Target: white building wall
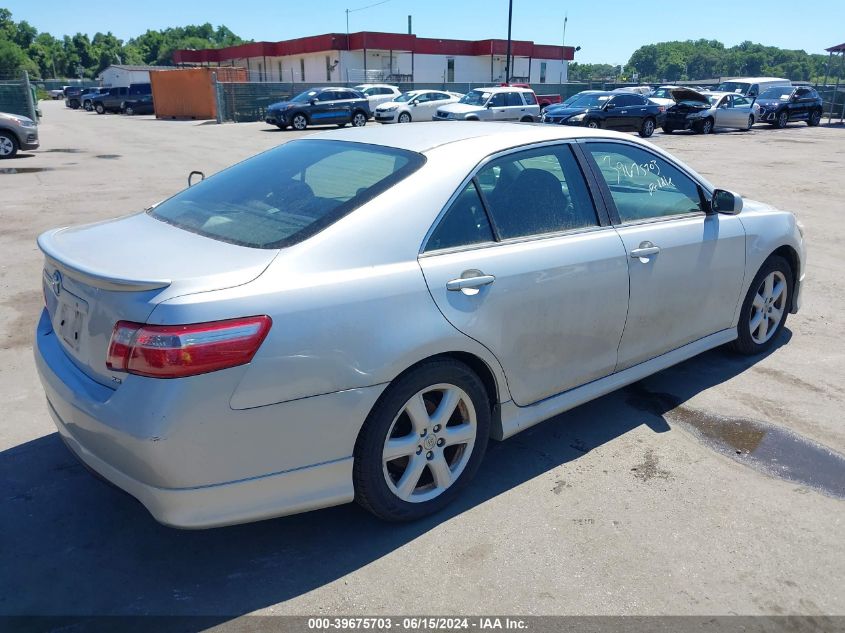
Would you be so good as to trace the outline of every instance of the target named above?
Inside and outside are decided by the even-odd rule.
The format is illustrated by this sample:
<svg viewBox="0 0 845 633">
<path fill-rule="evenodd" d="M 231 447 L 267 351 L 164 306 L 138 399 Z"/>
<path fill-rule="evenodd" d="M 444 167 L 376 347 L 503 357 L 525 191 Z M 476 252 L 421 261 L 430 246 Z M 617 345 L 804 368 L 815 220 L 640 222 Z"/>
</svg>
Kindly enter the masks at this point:
<svg viewBox="0 0 845 633">
<path fill-rule="evenodd" d="M 554 60 L 546 59 L 534 59 L 531 64 L 530 81 L 533 84 L 541 84 L 541 64 L 546 62 L 546 74 L 544 83 L 553 84 L 566 83 L 568 80 L 568 62 L 558 59 Z"/>
</svg>

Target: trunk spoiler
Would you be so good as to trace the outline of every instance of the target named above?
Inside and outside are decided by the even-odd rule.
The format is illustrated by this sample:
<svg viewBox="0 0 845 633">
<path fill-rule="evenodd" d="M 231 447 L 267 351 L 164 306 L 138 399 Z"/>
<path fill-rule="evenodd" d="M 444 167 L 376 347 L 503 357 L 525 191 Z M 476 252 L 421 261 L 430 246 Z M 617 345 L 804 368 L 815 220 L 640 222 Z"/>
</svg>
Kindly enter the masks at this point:
<svg viewBox="0 0 845 633">
<path fill-rule="evenodd" d="M 49 263 L 63 273 L 78 279 L 88 285 L 106 290 L 114 291 L 133 292 L 152 290 L 168 287 L 172 280 L 154 279 L 132 279 L 114 276 L 98 270 L 94 270 L 77 262 L 69 261 L 66 257 L 59 254 L 53 243 L 52 237 L 58 231 L 54 230 L 44 233 L 38 237 L 37 244 Z"/>
</svg>

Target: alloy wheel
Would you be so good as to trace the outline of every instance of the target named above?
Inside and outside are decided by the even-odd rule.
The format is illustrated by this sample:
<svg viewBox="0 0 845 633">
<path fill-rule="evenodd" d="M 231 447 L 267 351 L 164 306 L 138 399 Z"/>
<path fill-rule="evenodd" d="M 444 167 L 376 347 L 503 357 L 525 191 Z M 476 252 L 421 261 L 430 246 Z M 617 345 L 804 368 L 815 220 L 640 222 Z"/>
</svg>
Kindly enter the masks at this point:
<svg viewBox="0 0 845 633">
<path fill-rule="evenodd" d="M 713 123 L 710 119 L 706 119 L 702 125 L 702 132 L 703 134 L 707 134 L 711 133 L 713 127 Z"/>
<path fill-rule="evenodd" d="M 750 115 L 748 119 L 748 123 L 747 128 L 749 130 L 753 127 L 754 123 L 754 119 L 753 115 Z"/>
<path fill-rule="evenodd" d="M 298 114 L 293 118 L 292 122 L 292 126 L 297 130 L 305 130 L 307 126 L 307 120 L 304 115 Z"/>
<path fill-rule="evenodd" d="M 599 127 L 597 122 L 593 120 L 592 120 L 587 123 L 587 127 L 590 128 L 595 129 Z"/>
<path fill-rule="evenodd" d="M 367 120 L 366 116 L 359 112 L 353 116 L 352 125 L 356 127 L 361 127 L 365 125 Z"/>
<path fill-rule="evenodd" d="M 778 126 L 782 128 L 786 127 L 786 126 L 788 122 L 788 115 L 786 112 L 782 112 L 778 117 Z"/>
<path fill-rule="evenodd" d="M 749 328 L 752 340 L 758 344 L 766 343 L 775 333 L 785 314 L 787 303 L 787 284 L 785 276 L 781 272 L 776 270 L 767 275 L 761 282 L 753 299 L 749 319 Z"/>
<path fill-rule="evenodd" d="M 14 153 L 15 147 L 12 139 L 4 135 L 0 135 L 0 156 L 5 157 L 10 156 Z"/>
<path fill-rule="evenodd" d="M 476 439 L 478 424 L 475 408 L 469 395 L 462 389 L 453 384 L 441 383 L 424 388 L 409 399 L 394 420 L 387 434 L 382 453 L 383 473 L 390 491 L 405 502 L 420 503 L 436 498 L 449 488 L 459 477 L 470 459 Z"/>
<path fill-rule="evenodd" d="M 399 123 L 409 123 L 411 122 L 411 118 L 409 114 L 404 112 L 399 115 L 398 120 Z"/>
<path fill-rule="evenodd" d="M 649 137 L 653 134 L 655 127 L 654 123 L 651 119 L 647 119 L 643 124 L 642 131 L 642 136 Z"/>
</svg>

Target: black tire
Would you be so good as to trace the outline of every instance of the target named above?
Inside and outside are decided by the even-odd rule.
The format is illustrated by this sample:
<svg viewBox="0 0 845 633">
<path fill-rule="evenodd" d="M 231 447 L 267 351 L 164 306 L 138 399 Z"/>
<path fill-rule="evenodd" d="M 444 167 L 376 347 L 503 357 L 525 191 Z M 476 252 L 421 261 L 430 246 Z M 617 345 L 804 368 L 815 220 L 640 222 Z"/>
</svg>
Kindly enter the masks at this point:
<svg viewBox="0 0 845 633">
<path fill-rule="evenodd" d="M 356 502 L 380 518 L 389 521 L 409 521 L 418 519 L 441 510 L 455 498 L 474 476 L 483 458 L 490 434 L 491 414 L 490 400 L 482 382 L 472 370 L 462 363 L 449 359 L 426 362 L 395 381 L 380 398 L 365 422 L 356 442 L 354 453 L 353 478 Z M 459 387 L 468 395 L 476 414 L 476 434 L 470 455 L 463 469 L 456 479 L 437 496 L 426 501 L 412 502 L 401 499 L 388 487 L 383 462 L 383 450 L 389 432 L 406 404 L 414 395 L 428 387 L 444 383 Z M 423 476 L 432 474 L 424 468 Z"/>
<path fill-rule="evenodd" d="M 86 100 L 83 104 L 83 108 L 87 111 L 91 111 L 92 107 L 91 100 Z"/>
<path fill-rule="evenodd" d="M 362 127 L 366 125 L 367 121 L 367 115 L 361 110 L 353 112 L 351 119 L 351 123 L 353 127 Z"/>
<path fill-rule="evenodd" d="M 788 262 L 782 257 L 773 255 L 767 259 L 753 279 L 742 305 L 737 330 L 738 338 L 729 345 L 732 350 L 743 355 L 755 355 L 767 351 L 775 342 L 785 325 L 791 304 L 794 285 L 793 272 Z M 751 329 L 751 322 L 758 309 L 754 305 L 754 301 L 765 279 L 773 273 L 779 273 L 785 281 L 785 296 L 782 303 L 782 316 L 776 326 L 773 334 L 765 341 L 761 343 L 753 339 Z M 772 306 L 777 308 L 777 301 Z"/>
<path fill-rule="evenodd" d="M 77 100 L 72 100 L 71 99 L 70 104 L 71 109 L 79 109 L 80 107 L 80 102 Z"/>
<path fill-rule="evenodd" d="M 754 116 L 753 115 L 749 115 L 748 119 L 748 123 L 746 129 L 747 130 L 751 130 L 755 122 Z"/>
<path fill-rule="evenodd" d="M 276 124 L 277 128 L 281 130 L 285 130 L 287 127 L 287 125 L 281 124 Z"/>
<path fill-rule="evenodd" d="M 96 103 L 94 106 L 95 111 L 100 115 L 105 114 L 106 111 L 102 103 Z"/>
<path fill-rule="evenodd" d="M 302 113 L 296 113 L 291 119 L 291 124 L 292 128 L 298 131 L 302 131 L 306 129 L 309 123 L 308 119 L 306 115 Z"/>
<path fill-rule="evenodd" d="M 128 106 L 124 108 L 124 114 L 128 115 L 129 116 L 133 116 L 135 113 L 134 109 L 132 106 Z"/>
<path fill-rule="evenodd" d="M 713 119 L 708 117 L 703 121 L 696 126 L 695 131 L 701 134 L 708 134 L 712 133 L 714 124 Z"/>
<path fill-rule="evenodd" d="M 673 127 L 669 126 L 663 126 L 662 129 L 663 133 L 667 134 L 671 134 L 675 131 Z"/>
<path fill-rule="evenodd" d="M 526 115 L 527 116 L 523 116 L 520 120 L 520 122 L 526 123 L 530 123 L 534 121 L 533 117 Z"/>
<path fill-rule="evenodd" d="M 821 109 L 814 109 L 809 115 L 807 121 L 807 125 L 812 127 L 817 126 L 821 123 L 822 113 Z"/>
<path fill-rule="evenodd" d="M 18 140 L 15 135 L 9 132 L 0 131 L 0 159 L 7 159 L 15 157 L 19 149 Z"/>
<path fill-rule="evenodd" d="M 593 119 L 586 121 L 585 127 L 593 129 L 597 129 L 601 128 L 600 122 L 597 120 Z"/>
<path fill-rule="evenodd" d="M 412 119 L 410 114 L 406 112 L 403 112 L 399 114 L 398 119 L 397 118 L 398 123 L 408 123 L 412 122 Z"/>
<path fill-rule="evenodd" d="M 655 119 L 649 117 L 644 120 L 638 133 L 642 138 L 648 138 L 652 136 L 656 127 L 656 123 Z"/>
<path fill-rule="evenodd" d="M 785 128 L 789 121 L 789 116 L 787 110 L 783 109 L 780 113 L 778 113 L 774 124 L 776 128 L 781 129 Z"/>
</svg>

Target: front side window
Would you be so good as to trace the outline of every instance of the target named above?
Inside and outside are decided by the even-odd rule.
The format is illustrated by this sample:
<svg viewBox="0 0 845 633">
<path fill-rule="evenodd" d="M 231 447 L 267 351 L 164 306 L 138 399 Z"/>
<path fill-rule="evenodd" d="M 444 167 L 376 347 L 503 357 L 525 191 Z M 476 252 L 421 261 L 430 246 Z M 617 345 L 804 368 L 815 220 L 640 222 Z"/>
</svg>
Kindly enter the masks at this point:
<svg viewBox="0 0 845 633">
<path fill-rule="evenodd" d="M 509 154 L 493 161 L 478 172 L 477 179 L 485 195 L 490 213 L 500 239 L 507 239 L 549 233 L 598 225 L 596 213 L 581 172 L 569 146 L 551 146 Z"/>
<path fill-rule="evenodd" d="M 294 140 L 235 165 L 173 196 L 148 212 L 153 217 L 192 232 L 223 241 L 256 248 L 279 248 L 300 242 L 330 225 L 411 174 L 426 161 L 419 153 L 374 145 L 330 140 Z"/>
<path fill-rule="evenodd" d="M 620 143 L 591 143 L 584 145 L 595 161 L 609 189 L 621 221 L 628 222 L 681 214 L 703 212 L 705 208 L 698 185 L 681 171 L 662 158 L 637 147 Z"/>
<path fill-rule="evenodd" d="M 490 105 L 494 107 L 502 107 L 506 105 L 506 93 L 495 93 L 490 101 Z"/>
</svg>

